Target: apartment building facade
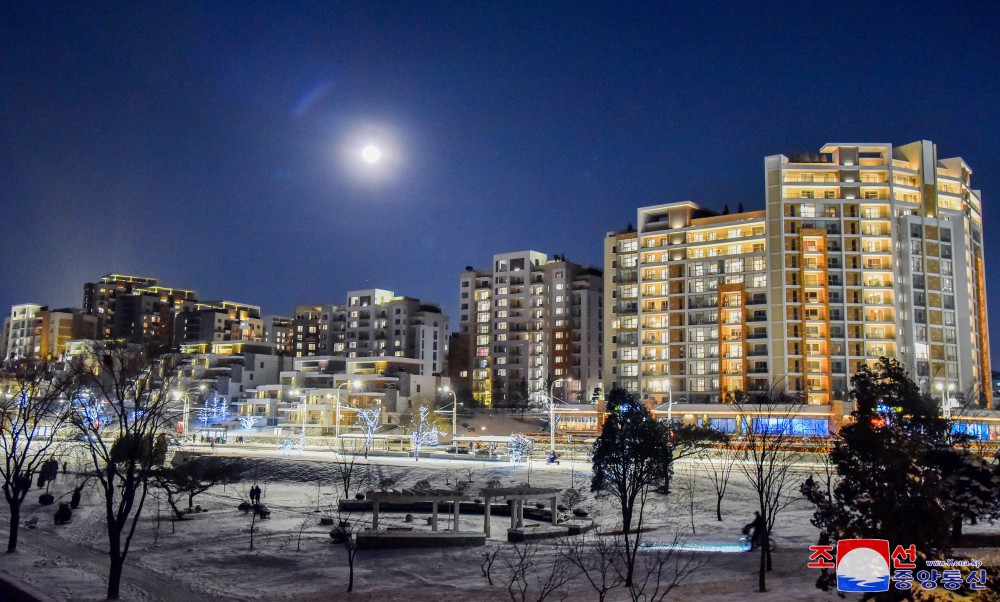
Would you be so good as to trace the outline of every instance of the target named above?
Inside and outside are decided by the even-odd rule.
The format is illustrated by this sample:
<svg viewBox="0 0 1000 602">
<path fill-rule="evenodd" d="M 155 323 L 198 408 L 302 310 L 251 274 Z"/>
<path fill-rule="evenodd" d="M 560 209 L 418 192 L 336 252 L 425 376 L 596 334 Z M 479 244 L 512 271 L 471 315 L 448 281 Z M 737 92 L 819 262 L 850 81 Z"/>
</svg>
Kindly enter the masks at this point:
<svg viewBox="0 0 1000 602">
<path fill-rule="evenodd" d="M 347 359 L 342 356 L 305 356 L 286 359 L 293 364 L 280 373 L 278 381 L 249 390 L 243 401 L 239 414 L 257 416 L 262 425 L 283 427 L 291 431 L 304 428 L 307 435 L 358 434 L 362 430 L 358 420 L 358 411 L 377 409 L 383 429 L 388 430 L 406 423 L 418 412 L 421 405 L 435 406 L 439 400 L 441 387 L 450 385 L 446 377 L 430 374 L 420 374 L 421 361 L 409 358 L 385 357 Z"/>
<path fill-rule="evenodd" d="M 460 277 L 460 305 L 459 344 L 467 350 L 462 368 L 451 372 L 463 380 L 477 402 L 489 406 L 503 406 L 527 401 L 513 397 L 548 395 L 551 383 L 558 382 L 567 400 L 582 391 L 589 391 L 602 385 L 601 326 L 603 315 L 602 276 L 600 270 L 530 250 L 495 255 L 490 270 L 467 269 Z"/>
<path fill-rule="evenodd" d="M 261 316 L 260 307 L 231 301 L 196 302 L 193 307 L 186 307 L 175 319 L 176 329 L 174 338 L 179 344 L 199 342 L 242 341 L 264 342 L 264 322 Z"/>
<path fill-rule="evenodd" d="M 46 306 L 35 304 L 21 304 L 12 306 L 10 313 L 4 320 L 3 335 L 0 345 L 0 358 L 6 361 L 27 357 L 33 357 L 45 359 L 60 358 L 66 353 L 67 344 L 70 340 L 82 338 L 93 338 L 97 331 L 97 321 L 95 317 L 87 315 L 80 309 L 70 308 L 51 310 Z"/>
<path fill-rule="evenodd" d="M 346 302 L 340 305 L 303 305 L 297 307 L 292 323 L 292 347 L 295 357 L 324 356 L 331 355 L 349 358 L 397 357 L 421 360 L 421 374 L 438 374 L 444 371 L 447 357 L 448 335 L 448 317 L 441 312 L 440 306 L 413 298 L 397 295 L 392 291 L 381 289 L 366 289 L 348 292 Z"/>
<path fill-rule="evenodd" d="M 83 308 L 86 313 L 97 318 L 99 338 L 124 340 L 132 343 L 168 347 L 176 346 L 177 316 L 185 310 L 193 310 L 198 300 L 196 291 L 159 286 L 156 278 L 116 274 L 107 274 L 96 282 L 84 284 Z"/>
<path fill-rule="evenodd" d="M 658 404 L 673 402 L 708 403 L 724 401 L 728 393 L 740 390 L 760 401 L 780 393 L 814 406 L 846 401 L 850 375 L 883 356 L 899 359 L 924 389 L 935 396 L 965 396 L 992 407 L 984 267 L 981 195 L 971 187 L 971 170 L 961 158 L 938 159 L 933 143 L 921 141 L 896 147 L 889 144 L 828 144 L 811 156 L 773 156 L 765 158 L 765 210 L 718 215 L 688 201 L 638 209 L 637 229 L 607 234 L 605 244 L 607 313 L 605 335 L 606 385 L 627 388 Z"/>
</svg>

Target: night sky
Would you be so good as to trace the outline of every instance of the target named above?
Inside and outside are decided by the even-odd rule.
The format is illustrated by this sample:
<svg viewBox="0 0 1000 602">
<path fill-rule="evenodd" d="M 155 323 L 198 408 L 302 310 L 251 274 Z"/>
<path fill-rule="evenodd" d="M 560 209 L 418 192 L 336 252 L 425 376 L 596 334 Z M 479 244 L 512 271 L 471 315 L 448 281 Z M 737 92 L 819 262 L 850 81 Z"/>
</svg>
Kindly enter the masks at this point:
<svg viewBox="0 0 1000 602">
<path fill-rule="evenodd" d="M 225 299 L 261 305 L 267 313 L 291 314 L 296 303 L 343 302 L 348 289 L 379 287 L 441 303 L 457 328 L 458 275 L 466 265 L 486 267 L 494 253 L 532 249 L 600 266 L 604 234 L 634 221 L 639 206 L 691 199 L 712 208 L 763 208 L 765 155 L 818 150 L 825 142 L 937 142 L 940 157 L 962 156 L 974 170 L 973 183 L 983 194 L 988 229 L 998 231 L 1000 189 L 999 2 L 739 2 L 587 3 L 561 2 L 158 3 L 6 3 L 0 13 L 0 203 L 4 225 L 0 309 L 21 302 L 80 307 L 83 283 L 110 272 L 156 276 L 165 285 L 198 290 L 202 299 Z M 987 241 L 991 307 L 1000 307 L 1000 242 Z M 376 143 L 385 156 L 372 167 L 360 159 L 361 148 Z M 1000 318 L 993 317 L 992 346 L 1000 350 Z"/>
</svg>

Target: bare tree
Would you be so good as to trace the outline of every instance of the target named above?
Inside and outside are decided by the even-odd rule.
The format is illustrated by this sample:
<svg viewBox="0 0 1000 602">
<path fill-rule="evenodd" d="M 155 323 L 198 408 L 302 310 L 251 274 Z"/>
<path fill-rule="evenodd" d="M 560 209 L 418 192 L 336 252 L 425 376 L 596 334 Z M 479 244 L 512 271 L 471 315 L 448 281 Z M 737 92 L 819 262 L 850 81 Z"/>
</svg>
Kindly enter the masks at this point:
<svg viewBox="0 0 1000 602">
<path fill-rule="evenodd" d="M 590 542 L 585 535 L 567 541 L 561 552 L 564 558 L 577 569 L 579 575 L 583 576 L 586 581 L 597 594 L 599 602 L 604 602 L 609 593 L 623 585 L 626 572 L 624 564 L 625 555 L 624 544 L 621 536 L 596 536 Z"/>
<path fill-rule="evenodd" d="M 512 602 L 524 602 L 530 599 L 542 602 L 558 591 L 578 574 L 575 566 L 562 554 L 546 557 L 539 554 L 539 545 L 533 542 L 515 542 L 503 557 L 502 571 L 507 590 Z M 559 599 L 565 599 L 565 594 Z"/>
<path fill-rule="evenodd" d="M 738 449 L 731 445 L 715 449 L 709 449 L 703 450 L 701 457 L 708 466 L 707 473 L 716 494 L 716 511 L 717 521 L 722 522 L 721 509 L 721 504 L 726 493 L 732 472 L 735 465 Z"/>
<path fill-rule="evenodd" d="M 302 535 L 304 531 L 308 524 L 314 520 L 311 514 L 305 514 L 299 526 L 297 535 L 297 539 L 296 552 L 301 551 L 301 541 Z"/>
<path fill-rule="evenodd" d="M 63 376 L 54 372 L 48 361 L 26 358 L 8 364 L 0 370 L 0 446 L 5 458 L 0 465 L 0 476 L 6 501 L 10 509 L 9 535 L 7 553 L 15 553 L 17 547 L 21 505 L 31 489 L 33 476 L 48 459 L 57 434 L 65 424 L 68 417 L 66 395 L 71 394 L 70 385 Z"/>
<path fill-rule="evenodd" d="M 193 459 L 177 466 L 165 467 L 154 472 L 153 477 L 154 484 L 163 489 L 167 496 L 167 501 L 174 513 L 177 520 L 183 520 L 185 514 L 178 506 L 181 496 L 187 496 L 187 513 L 192 512 L 194 497 L 217 485 L 237 482 L 242 476 L 243 470 L 240 464 L 229 459 L 220 457 L 203 457 Z"/>
<path fill-rule="evenodd" d="M 343 488 L 344 495 L 344 499 L 349 499 L 352 482 L 359 477 L 361 472 L 360 467 L 357 463 L 358 455 L 355 451 L 348 453 L 342 442 L 338 461 L 332 463 L 333 472 Z"/>
<path fill-rule="evenodd" d="M 16 553 L 18 532 L 21 522 L 21 505 L 31 489 L 32 478 L 49 458 L 57 433 L 65 425 L 68 414 L 66 410 L 65 395 L 70 386 L 61 375 L 54 372 L 49 362 L 32 358 L 25 358 L 7 364 L 0 371 L 0 447 L 5 459 L 0 465 L 0 476 L 3 480 L 4 498 L 10 508 L 10 524 L 7 542 L 7 553 Z"/>
<path fill-rule="evenodd" d="M 493 567 L 502 549 L 498 544 L 486 547 L 481 551 L 480 556 L 482 558 L 481 569 L 483 576 L 488 582 L 490 586 L 494 585 L 492 577 Z"/>
<path fill-rule="evenodd" d="M 354 585 L 354 573 L 356 557 L 358 549 L 357 535 L 365 526 L 370 524 L 370 517 L 362 513 L 351 512 L 341 509 L 338 503 L 336 508 L 337 524 L 331 533 L 334 543 L 344 545 L 347 556 L 349 573 L 347 592 L 352 592 Z"/>
<path fill-rule="evenodd" d="M 164 463 L 166 451 L 166 433 L 173 416 L 170 391 L 177 385 L 177 355 L 160 355 L 128 344 L 92 342 L 86 352 L 73 359 L 72 368 L 78 385 L 88 389 L 75 404 L 70 420 L 85 441 L 88 455 L 104 497 L 110 564 L 107 595 L 109 599 L 118 599 L 123 567 L 149 492 L 150 480 L 156 468 Z"/>
<path fill-rule="evenodd" d="M 419 461 L 420 448 L 427 446 L 437 446 L 439 437 L 442 432 L 437 426 L 438 418 L 430 413 L 430 408 L 426 405 L 419 406 L 419 417 L 414 417 L 410 425 L 409 430 L 412 436 L 412 447 L 415 460 Z"/>
<path fill-rule="evenodd" d="M 766 571 L 772 570 L 771 545 L 771 536 L 778 514 L 798 498 L 799 483 L 791 476 L 791 467 L 800 460 L 801 452 L 793 445 L 792 418 L 800 407 L 796 404 L 785 404 L 772 401 L 761 404 L 750 404 L 744 395 L 738 392 L 733 399 L 733 405 L 744 421 L 742 449 L 747 461 L 739 465 L 757 497 L 758 510 L 765 526 L 760 536 L 760 560 L 758 574 L 758 587 L 760 592 L 766 592 Z"/>
<path fill-rule="evenodd" d="M 367 459 L 371 447 L 376 433 L 381 426 L 381 411 L 378 407 L 371 409 L 359 409 L 357 421 L 360 426 L 365 437 L 364 452 L 364 457 Z"/>
<path fill-rule="evenodd" d="M 628 588 L 633 602 L 660 602 L 689 576 L 707 563 L 707 558 L 698 558 L 693 554 L 679 551 L 681 539 L 679 535 L 675 535 L 672 543 L 664 548 L 643 555 L 641 565 L 636 577 Z"/>
</svg>

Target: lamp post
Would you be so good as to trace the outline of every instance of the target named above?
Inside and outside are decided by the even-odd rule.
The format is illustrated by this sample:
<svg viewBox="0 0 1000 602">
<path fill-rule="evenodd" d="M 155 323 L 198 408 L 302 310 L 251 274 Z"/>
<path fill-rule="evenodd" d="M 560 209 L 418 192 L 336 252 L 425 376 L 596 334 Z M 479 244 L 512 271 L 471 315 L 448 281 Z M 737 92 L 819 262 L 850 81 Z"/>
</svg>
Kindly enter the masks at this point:
<svg viewBox="0 0 1000 602">
<path fill-rule="evenodd" d="M 672 408 L 673 404 L 672 399 L 672 388 L 668 379 L 666 382 L 666 387 L 668 395 L 668 424 L 672 426 Z"/>
<path fill-rule="evenodd" d="M 951 393 L 954 390 L 955 384 L 949 383 L 946 388 L 942 382 L 938 382 L 936 386 L 941 396 L 942 417 L 946 419 L 951 419 L 951 403 L 950 399 Z"/>
<path fill-rule="evenodd" d="M 341 404 L 340 389 L 349 386 L 356 388 L 360 385 L 360 381 L 347 381 L 337 386 L 337 395 L 335 411 L 335 437 L 339 438 L 340 432 L 340 412 Z"/>
<path fill-rule="evenodd" d="M 452 414 L 452 443 L 457 457 L 457 444 L 456 440 L 457 434 L 457 407 L 458 407 L 456 394 L 450 386 L 441 386 L 438 391 L 450 393 L 451 394 L 453 403 Z"/>
<path fill-rule="evenodd" d="M 204 383 L 197 386 L 197 387 L 188 387 L 182 391 L 176 390 L 174 392 L 174 399 L 183 399 L 182 421 L 183 427 L 183 434 L 186 438 L 189 434 L 190 394 L 195 388 L 197 388 L 202 395 L 207 391 L 207 387 Z"/>
<path fill-rule="evenodd" d="M 555 409 L 554 388 L 557 383 L 564 382 L 568 386 L 572 379 L 570 378 L 566 379 L 560 378 L 552 382 L 550 386 L 550 395 L 549 399 L 550 403 L 550 450 L 553 454 L 555 451 Z"/>
<path fill-rule="evenodd" d="M 300 413 L 301 413 L 301 423 L 300 448 L 300 452 L 304 452 L 306 443 L 306 428 L 307 406 L 308 394 L 303 394 Z"/>
</svg>

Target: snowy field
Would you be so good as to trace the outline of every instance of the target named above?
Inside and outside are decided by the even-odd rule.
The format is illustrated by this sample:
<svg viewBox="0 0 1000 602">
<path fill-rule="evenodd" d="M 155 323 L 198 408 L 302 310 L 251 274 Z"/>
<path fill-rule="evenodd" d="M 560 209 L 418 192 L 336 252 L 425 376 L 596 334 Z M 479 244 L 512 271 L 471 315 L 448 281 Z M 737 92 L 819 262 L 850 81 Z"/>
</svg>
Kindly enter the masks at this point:
<svg viewBox="0 0 1000 602">
<path fill-rule="evenodd" d="M 318 524 L 322 516 L 336 516 L 332 510 L 343 493 L 331 464 L 333 455 L 318 453 L 287 455 L 263 450 L 252 463 L 272 518 L 256 523 L 254 549 L 250 551 L 250 519 L 235 508 L 248 494 L 252 481 L 216 488 L 194 499 L 206 512 L 192 514 L 184 521 L 174 521 L 165 500 L 149 499 L 127 561 L 122 590 L 123 600 L 180 602 L 194 600 L 296 601 L 301 602 L 342 599 L 381 601 L 471 601 L 510 600 L 505 587 L 488 585 L 480 570 L 482 548 L 467 548 L 357 552 L 354 593 L 346 594 L 348 570 L 344 546 L 331 544 L 330 527 Z M 56 527 L 51 519 L 56 506 L 39 507 L 34 491 L 25 503 L 22 517 L 39 516 L 38 529 L 22 529 L 18 554 L 3 556 L 0 570 L 62 601 L 104 600 L 108 562 L 102 505 L 96 489 L 89 487 L 70 525 Z M 768 574 L 768 594 L 756 594 L 757 553 L 697 553 L 706 564 L 669 595 L 676 600 L 839 600 L 814 588 L 817 570 L 807 568 L 808 546 L 816 542 L 818 532 L 809 522 L 812 509 L 801 499 L 780 514 L 775 530 L 774 571 Z M 698 461 L 680 461 L 670 497 L 654 495 L 647 509 L 645 541 L 671 541 L 676 533 L 692 544 L 737 544 L 742 525 L 753 519 L 754 498 L 737 466 L 722 506 L 723 522 L 715 520 L 715 490 Z M 617 529 L 621 522 L 613 502 L 589 494 L 590 464 L 566 461 L 557 466 L 533 460 L 530 466 L 459 459 L 371 457 L 371 471 L 398 476 L 397 489 L 427 479 L 434 488 L 447 488 L 471 476 L 473 495 L 490 480 L 499 479 L 501 486 L 579 487 L 585 493 L 582 504 L 603 531 Z M 596 593 L 579 579 L 549 599 L 596 600 Z M 507 516 L 493 517 L 491 545 L 506 543 Z M 73 474 L 59 476 L 52 493 L 66 500 L 77 479 Z M 996 549 L 966 551 L 967 555 L 995 566 L 1000 563 Z M 482 530 L 483 516 L 462 515 L 462 531 Z M 387 514 L 379 521 L 386 526 L 403 524 L 403 515 Z M 996 526 L 967 527 L 968 532 L 1000 532 Z M 555 554 L 553 543 L 541 543 L 541 554 Z M 441 514 L 441 529 L 449 528 L 447 515 Z M 624 591 L 619 590 L 608 599 L 623 599 Z M 415 528 L 427 528 L 418 515 Z M 365 487 L 353 485 L 351 494 Z M 801 480 L 811 472 L 805 467 Z M 6 538 L 6 515 L 2 527 Z"/>
</svg>

